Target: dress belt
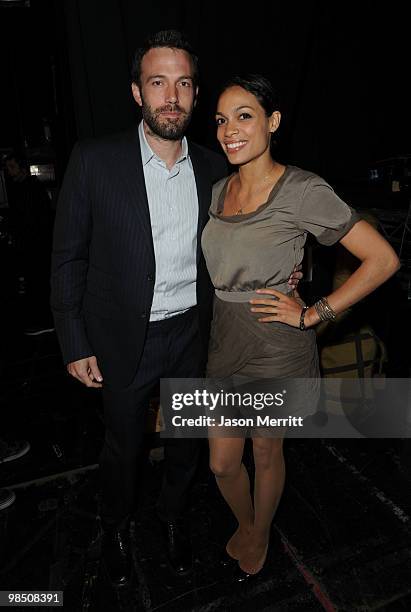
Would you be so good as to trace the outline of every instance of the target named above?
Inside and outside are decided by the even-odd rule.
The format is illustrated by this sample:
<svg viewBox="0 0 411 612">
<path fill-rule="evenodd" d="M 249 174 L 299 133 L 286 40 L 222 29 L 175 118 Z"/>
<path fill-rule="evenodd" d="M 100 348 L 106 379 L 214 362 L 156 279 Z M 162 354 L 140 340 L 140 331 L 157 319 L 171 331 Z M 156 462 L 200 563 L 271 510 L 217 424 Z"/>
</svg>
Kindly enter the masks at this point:
<svg viewBox="0 0 411 612">
<path fill-rule="evenodd" d="M 219 289 L 215 289 L 215 293 L 218 298 L 224 301 L 241 303 L 239 302 L 247 302 L 252 299 L 257 298 L 262 298 L 266 297 L 269 299 L 275 299 L 274 296 L 270 296 L 267 294 L 258 294 L 255 290 L 249 291 L 224 291 Z M 283 283 L 272 287 L 268 287 L 289 295 L 293 290 L 289 287 L 288 283 Z"/>
</svg>

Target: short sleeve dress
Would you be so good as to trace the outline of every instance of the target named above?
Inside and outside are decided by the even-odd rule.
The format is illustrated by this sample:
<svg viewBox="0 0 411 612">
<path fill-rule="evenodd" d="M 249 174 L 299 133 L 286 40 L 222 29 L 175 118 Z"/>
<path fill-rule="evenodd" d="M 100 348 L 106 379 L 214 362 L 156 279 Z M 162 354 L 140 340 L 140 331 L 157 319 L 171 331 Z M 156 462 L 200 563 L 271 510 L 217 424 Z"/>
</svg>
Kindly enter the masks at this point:
<svg viewBox="0 0 411 612">
<path fill-rule="evenodd" d="M 253 378 L 319 378 L 319 370 L 315 330 L 303 331 L 280 322 L 261 323 L 257 320 L 262 314 L 251 312 L 249 300 L 259 295 L 254 292 L 259 288 L 273 288 L 285 293 L 289 292 L 288 279 L 295 265 L 302 261 L 308 231 L 323 245 L 332 245 L 343 237 L 360 218 L 357 213 L 337 196 L 329 184 L 317 175 L 289 165 L 273 188 L 266 202 L 253 212 L 232 216 L 222 216 L 225 195 L 230 177 L 222 179 L 214 186 L 208 221 L 202 235 L 202 246 L 209 273 L 215 289 L 215 294 L 207 370 L 207 376 L 220 379 L 237 375 Z"/>
</svg>

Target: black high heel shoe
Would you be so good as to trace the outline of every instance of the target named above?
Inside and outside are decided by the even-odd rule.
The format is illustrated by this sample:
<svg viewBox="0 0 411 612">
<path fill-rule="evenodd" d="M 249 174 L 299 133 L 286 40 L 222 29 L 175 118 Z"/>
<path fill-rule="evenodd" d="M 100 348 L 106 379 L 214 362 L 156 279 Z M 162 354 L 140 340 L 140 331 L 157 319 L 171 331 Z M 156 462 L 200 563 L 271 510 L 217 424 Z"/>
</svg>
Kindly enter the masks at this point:
<svg viewBox="0 0 411 612">
<path fill-rule="evenodd" d="M 251 574 L 241 568 L 239 562 L 238 562 L 233 574 L 232 578 L 235 583 L 240 584 L 248 583 L 257 579 L 264 573 L 266 566 L 267 557 L 266 557 L 263 564 L 259 570 L 255 573 Z"/>
<path fill-rule="evenodd" d="M 237 560 L 230 556 L 226 550 L 225 548 L 221 553 L 219 557 L 219 563 L 220 567 L 225 568 L 223 569 L 234 567 L 238 562 Z"/>
<path fill-rule="evenodd" d="M 263 574 L 266 567 L 267 558 L 269 546 L 269 542 L 266 547 L 265 552 L 264 560 L 258 572 L 251 574 L 244 570 L 240 566 L 240 560 L 238 563 L 233 573 L 232 579 L 234 583 L 241 584 L 248 583 L 257 579 Z"/>
<path fill-rule="evenodd" d="M 262 570 L 255 574 L 250 574 L 247 572 L 241 569 L 237 562 L 237 565 L 233 573 L 232 577 L 232 581 L 237 584 L 245 584 L 255 580 L 260 576 Z"/>
</svg>

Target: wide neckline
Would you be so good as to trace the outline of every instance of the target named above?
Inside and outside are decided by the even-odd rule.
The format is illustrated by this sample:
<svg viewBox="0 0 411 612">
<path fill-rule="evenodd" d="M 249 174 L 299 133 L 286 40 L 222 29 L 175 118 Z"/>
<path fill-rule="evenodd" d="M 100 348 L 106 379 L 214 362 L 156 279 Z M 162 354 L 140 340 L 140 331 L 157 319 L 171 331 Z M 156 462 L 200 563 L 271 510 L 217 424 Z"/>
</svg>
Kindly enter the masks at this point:
<svg viewBox="0 0 411 612">
<path fill-rule="evenodd" d="M 255 216 L 264 210 L 272 201 L 277 194 L 283 183 L 291 167 L 287 164 L 284 171 L 272 188 L 267 198 L 267 200 L 260 205 L 255 210 L 240 215 L 238 214 L 225 216 L 218 213 L 221 204 L 221 210 L 224 210 L 224 201 L 229 182 L 236 173 L 235 172 L 228 176 L 222 189 L 219 195 L 215 212 L 211 211 L 214 217 L 222 221 L 233 222 L 237 223 Z"/>
</svg>

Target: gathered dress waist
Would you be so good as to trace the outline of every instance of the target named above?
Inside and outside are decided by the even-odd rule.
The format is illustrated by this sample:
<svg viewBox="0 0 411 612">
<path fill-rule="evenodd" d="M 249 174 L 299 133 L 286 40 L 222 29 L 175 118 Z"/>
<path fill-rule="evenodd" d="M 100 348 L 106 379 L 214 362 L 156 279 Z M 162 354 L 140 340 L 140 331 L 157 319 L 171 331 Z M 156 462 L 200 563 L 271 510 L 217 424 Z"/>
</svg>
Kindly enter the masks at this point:
<svg viewBox="0 0 411 612">
<path fill-rule="evenodd" d="M 247 291 L 228 291 L 217 289 L 215 289 L 215 295 L 220 299 L 224 301 L 241 303 L 242 302 L 247 302 L 252 299 L 257 298 L 266 298 L 264 297 L 275 299 L 275 297 L 267 294 L 258 294 L 255 290 Z M 293 291 L 287 283 L 284 283 L 267 288 L 276 290 L 288 295 L 292 293 Z"/>
</svg>

